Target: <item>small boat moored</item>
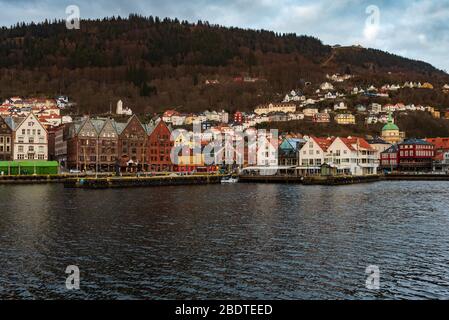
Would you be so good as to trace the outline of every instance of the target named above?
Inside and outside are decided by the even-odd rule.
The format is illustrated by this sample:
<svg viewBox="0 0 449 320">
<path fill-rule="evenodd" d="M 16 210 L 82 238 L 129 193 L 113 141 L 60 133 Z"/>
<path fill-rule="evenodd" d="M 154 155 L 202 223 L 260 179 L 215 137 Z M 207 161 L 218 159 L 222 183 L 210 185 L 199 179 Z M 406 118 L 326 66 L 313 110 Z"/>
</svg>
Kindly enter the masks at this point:
<svg viewBox="0 0 449 320">
<path fill-rule="evenodd" d="M 238 183 L 239 179 L 237 178 L 231 177 L 233 176 L 227 176 L 229 177 L 224 177 L 221 179 L 221 183 L 223 184 L 232 183 Z"/>
</svg>

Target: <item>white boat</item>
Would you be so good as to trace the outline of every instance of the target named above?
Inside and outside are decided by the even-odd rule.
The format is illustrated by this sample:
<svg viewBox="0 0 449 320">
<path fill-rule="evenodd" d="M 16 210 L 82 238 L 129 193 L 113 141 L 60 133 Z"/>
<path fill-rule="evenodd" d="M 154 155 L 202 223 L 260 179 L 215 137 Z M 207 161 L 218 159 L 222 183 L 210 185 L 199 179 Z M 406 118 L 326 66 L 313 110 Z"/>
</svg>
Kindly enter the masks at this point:
<svg viewBox="0 0 449 320">
<path fill-rule="evenodd" d="M 228 177 L 223 177 L 221 180 L 221 182 L 222 184 L 227 183 L 236 183 L 240 180 L 238 178 Z"/>
</svg>

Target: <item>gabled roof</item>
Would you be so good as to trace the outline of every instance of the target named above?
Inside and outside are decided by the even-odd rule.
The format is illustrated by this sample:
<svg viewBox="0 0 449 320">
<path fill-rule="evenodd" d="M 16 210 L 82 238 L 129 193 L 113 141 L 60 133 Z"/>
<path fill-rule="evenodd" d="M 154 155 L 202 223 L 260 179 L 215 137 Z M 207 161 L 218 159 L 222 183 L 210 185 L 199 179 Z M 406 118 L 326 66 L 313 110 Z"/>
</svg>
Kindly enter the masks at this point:
<svg viewBox="0 0 449 320">
<path fill-rule="evenodd" d="M 426 141 L 434 145 L 436 149 L 445 149 L 449 150 L 449 138 L 429 138 L 431 139 L 426 139 Z"/>
<path fill-rule="evenodd" d="M 295 151 L 297 151 L 301 144 L 305 143 L 305 140 L 296 138 L 288 138 L 284 139 L 280 146 L 280 148 L 285 149 L 291 149 Z"/>
<path fill-rule="evenodd" d="M 122 130 L 120 127 L 121 131 L 117 133 L 119 133 L 119 134 L 123 133 L 123 132 L 129 125 L 134 118 L 136 118 L 139 123 L 144 131 L 146 132 L 146 128 L 145 127 L 137 116 L 136 114 L 133 114 L 128 120 L 124 127 L 123 128 Z"/>
<path fill-rule="evenodd" d="M 391 147 L 387 149 L 383 152 L 381 153 L 397 153 L 399 150 L 398 145 L 392 145 Z"/>
<path fill-rule="evenodd" d="M 433 145 L 433 144 L 425 140 L 419 139 L 408 139 L 399 144 L 400 145 Z"/>
<path fill-rule="evenodd" d="M 374 147 L 373 149 L 370 144 L 363 138 L 357 137 L 350 137 L 346 138 L 339 138 L 350 150 L 355 151 L 362 149 L 373 151 L 374 151 Z"/>
<path fill-rule="evenodd" d="M 2 117 L 5 123 L 7 124 L 10 129 L 14 131 L 15 127 L 15 125 L 14 121 L 12 117 L 4 117 L 4 118 Z"/>
<path fill-rule="evenodd" d="M 335 138 L 323 138 L 311 137 L 312 140 L 319 145 L 319 146 L 325 153 L 327 150 L 331 145 L 334 142 Z"/>
</svg>

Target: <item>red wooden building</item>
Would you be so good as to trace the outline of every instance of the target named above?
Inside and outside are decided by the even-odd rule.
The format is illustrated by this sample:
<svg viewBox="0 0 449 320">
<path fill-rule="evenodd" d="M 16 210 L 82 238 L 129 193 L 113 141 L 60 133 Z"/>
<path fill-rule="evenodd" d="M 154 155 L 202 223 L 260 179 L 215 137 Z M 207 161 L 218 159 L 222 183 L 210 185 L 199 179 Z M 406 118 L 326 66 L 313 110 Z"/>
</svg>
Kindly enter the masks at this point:
<svg viewBox="0 0 449 320">
<path fill-rule="evenodd" d="M 171 134 L 171 131 L 164 121 L 161 120 L 156 123 L 154 128 L 149 135 L 148 140 L 147 157 L 150 171 L 174 171 L 174 166 L 171 160 L 170 156 L 174 143 L 170 138 Z"/>
<path fill-rule="evenodd" d="M 435 155 L 434 145 L 424 140 L 416 139 L 410 139 L 398 144 L 399 151 L 398 149 L 399 170 L 404 171 L 431 171 L 432 167 L 433 159 Z"/>
<path fill-rule="evenodd" d="M 383 152 L 381 154 L 380 161 L 380 165 L 381 169 L 392 171 L 394 171 L 398 169 L 399 165 L 399 153 L 398 151 L 399 149 L 397 145 L 394 145 L 389 148 Z"/>
</svg>

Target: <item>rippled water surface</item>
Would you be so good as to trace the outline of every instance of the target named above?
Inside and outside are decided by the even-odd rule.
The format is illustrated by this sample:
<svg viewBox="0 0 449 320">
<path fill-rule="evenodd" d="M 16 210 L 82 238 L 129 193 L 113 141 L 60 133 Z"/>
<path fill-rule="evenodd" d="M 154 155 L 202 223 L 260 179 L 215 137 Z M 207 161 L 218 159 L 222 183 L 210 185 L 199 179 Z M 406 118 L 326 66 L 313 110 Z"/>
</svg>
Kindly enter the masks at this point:
<svg viewBox="0 0 449 320">
<path fill-rule="evenodd" d="M 338 187 L 249 184 L 86 191 L 65 189 L 60 185 L 0 186 L 0 297 L 5 298 L 166 299 L 354 299 L 449 298 L 449 182 L 381 182 L 379 183 Z M 81 272 L 81 290 L 68 292 L 65 287 L 67 265 L 77 265 Z M 369 264 L 380 267 L 380 291 L 371 291 L 365 288 L 366 268 Z"/>
</svg>

